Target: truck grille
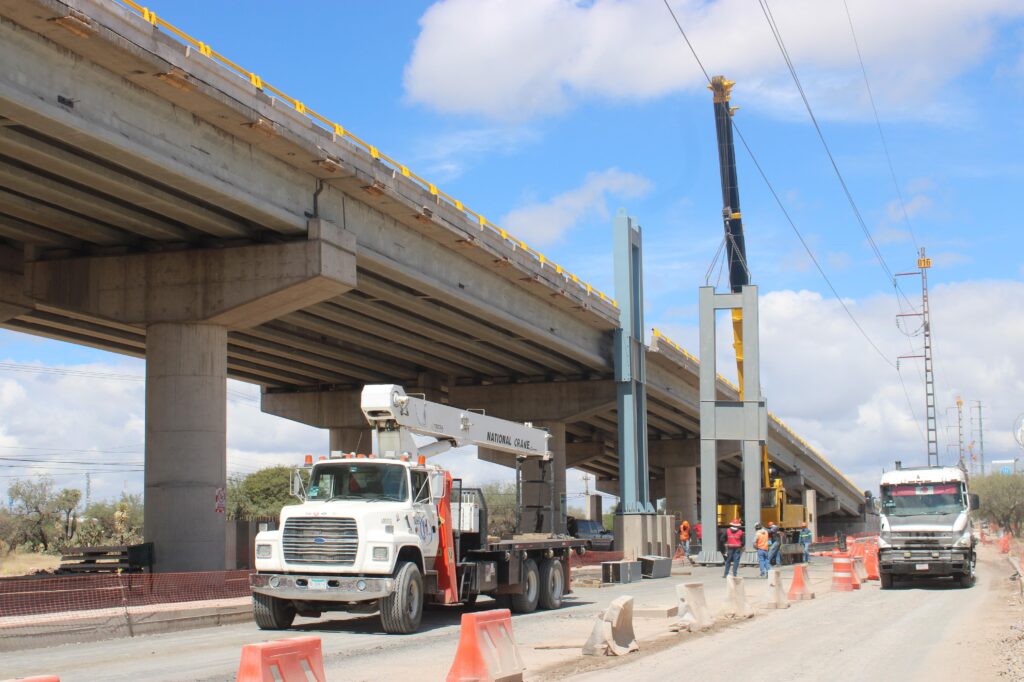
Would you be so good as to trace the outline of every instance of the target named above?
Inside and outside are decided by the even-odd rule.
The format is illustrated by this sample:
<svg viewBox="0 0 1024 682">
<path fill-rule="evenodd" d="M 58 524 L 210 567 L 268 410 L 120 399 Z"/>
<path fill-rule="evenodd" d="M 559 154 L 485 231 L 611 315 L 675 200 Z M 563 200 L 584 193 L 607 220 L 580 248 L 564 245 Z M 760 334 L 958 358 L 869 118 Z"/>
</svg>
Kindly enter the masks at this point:
<svg viewBox="0 0 1024 682">
<path fill-rule="evenodd" d="M 294 517 L 287 520 L 283 532 L 283 544 L 284 560 L 288 563 L 353 565 L 355 561 L 358 545 L 358 533 L 355 518 Z"/>
<path fill-rule="evenodd" d="M 925 546 L 935 546 L 952 544 L 952 533 L 941 531 L 903 531 L 903 532 L 892 532 L 892 543 L 904 546 L 914 545 Z"/>
</svg>

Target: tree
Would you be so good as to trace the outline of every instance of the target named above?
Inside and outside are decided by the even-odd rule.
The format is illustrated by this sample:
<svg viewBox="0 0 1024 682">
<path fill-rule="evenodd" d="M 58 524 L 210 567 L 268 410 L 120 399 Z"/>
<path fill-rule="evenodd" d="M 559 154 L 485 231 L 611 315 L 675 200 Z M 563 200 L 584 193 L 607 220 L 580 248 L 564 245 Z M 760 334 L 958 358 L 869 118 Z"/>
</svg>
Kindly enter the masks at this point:
<svg viewBox="0 0 1024 682">
<path fill-rule="evenodd" d="M 77 509 L 82 497 L 81 491 L 77 489 L 63 489 L 52 502 L 51 506 L 57 517 L 56 527 L 58 532 L 57 537 L 63 547 L 68 547 L 77 530 Z"/>
<path fill-rule="evenodd" d="M 277 518 L 283 506 L 298 502 L 290 493 L 292 467 L 274 466 L 261 469 L 241 478 L 233 478 L 228 481 L 227 500 L 228 517 L 236 519 Z"/>
<path fill-rule="evenodd" d="M 141 543 L 144 520 L 144 509 L 141 495 L 123 493 L 119 499 L 93 502 L 85 511 L 83 520 L 79 525 L 78 542 L 84 546 L 107 544 L 124 545 Z"/>
<path fill-rule="evenodd" d="M 490 482 L 480 486 L 487 506 L 488 516 L 488 534 L 500 537 L 514 532 L 517 523 L 516 510 L 516 487 L 514 482 Z"/>
<path fill-rule="evenodd" d="M 1019 538 L 1024 522 L 1024 474 L 990 474 L 982 477 L 974 477 L 971 482 L 971 491 L 979 495 L 981 504 L 979 516 L 1010 530 Z"/>
<path fill-rule="evenodd" d="M 12 512 L 18 519 L 18 528 L 15 544 L 30 543 L 34 546 L 41 546 L 44 552 L 49 549 L 48 529 L 52 528 L 55 517 L 54 502 L 53 479 L 47 476 L 42 476 L 34 480 L 15 479 L 8 487 L 8 495 L 12 503 Z"/>
</svg>

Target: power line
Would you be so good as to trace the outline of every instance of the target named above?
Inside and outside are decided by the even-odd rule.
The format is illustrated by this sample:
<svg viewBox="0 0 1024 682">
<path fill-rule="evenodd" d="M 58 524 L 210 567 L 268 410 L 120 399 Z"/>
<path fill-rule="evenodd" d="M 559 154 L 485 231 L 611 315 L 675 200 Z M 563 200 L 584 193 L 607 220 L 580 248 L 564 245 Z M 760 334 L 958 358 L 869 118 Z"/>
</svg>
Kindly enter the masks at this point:
<svg viewBox="0 0 1024 682">
<path fill-rule="evenodd" d="M 778 194 L 741 131 L 739 126 L 733 120 L 732 125 L 759 174 L 772 195 L 794 233 L 835 298 L 839 303 L 853 324 L 868 343 L 883 360 L 887 364 L 895 369 L 896 365 L 881 350 L 861 325 L 834 286 L 802 235 Z M 708 72 L 672 8 L 667 0 L 663 1 L 679 31 L 708 82 L 710 83 L 711 79 Z"/>
<path fill-rule="evenodd" d="M 866 224 L 828 144 L 797 73 L 794 65 L 786 47 L 780 31 L 768 4 L 768 0 L 758 0 L 764 15 L 811 120 L 856 219 L 882 269 L 891 285 L 898 289 L 894 274 L 887 264 L 877 244 L 874 240 Z"/>
<path fill-rule="evenodd" d="M 870 104 L 872 109 L 882 146 L 887 160 L 891 178 L 895 189 L 905 222 L 916 249 L 920 248 L 910 221 L 909 216 L 897 178 L 885 135 L 882 127 L 863 59 L 851 14 L 846 0 L 843 1 L 854 45 L 856 50 Z"/>
</svg>

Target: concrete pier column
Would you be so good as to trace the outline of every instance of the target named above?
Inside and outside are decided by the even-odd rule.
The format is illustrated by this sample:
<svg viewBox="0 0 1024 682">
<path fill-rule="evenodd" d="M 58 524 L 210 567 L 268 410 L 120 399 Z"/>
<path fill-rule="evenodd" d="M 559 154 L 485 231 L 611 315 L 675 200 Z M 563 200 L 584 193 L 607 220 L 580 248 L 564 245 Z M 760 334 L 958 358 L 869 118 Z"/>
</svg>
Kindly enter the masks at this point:
<svg viewBox="0 0 1024 682">
<path fill-rule="evenodd" d="M 187 323 L 158 323 L 147 326 L 146 368 L 145 507 L 145 541 L 154 543 L 155 570 L 163 572 L 209 570 L 223 570 L 225 566 L 225 517 L 223 501 L 226 488 L 226 416 L 227 330 L 222 326 Z"/>
<path fill-rule="evenodd" d="M 817 540 L 818 532 L 818 516 L 817 491 L 807 488 L 803 491 L 803 499 L 808 521 L 808 527 L 811 531 L 815 540 Z"/>
<path fill-rule="evenodd" d="M 587 503 L 588 517 L 591 520 L 595 520 L 599 522 L 603 522 L 603 497 L 598 494 L 593 494 L 588 496 L 588 505 Z"/>
<path fill-rule="evenodd" d="M 329 427 L 329 448 L 331 452 L 339 451 L 344 452 L 369 453 L 373 451 L 372 432 L 367 424 L 366 428 L 347 427 Z"/>
<path fill-rule="evenodd" d="M 697 466 L 682 466 L 680 467 L 669 467 L 665 468 L 666 476 L 666 511 L 670 514 L 680 514 L 682 518 L 689 521 L 692 527 L 696 524 L 699 517 L 699 511 L 697 507 Z"/>
</svg>

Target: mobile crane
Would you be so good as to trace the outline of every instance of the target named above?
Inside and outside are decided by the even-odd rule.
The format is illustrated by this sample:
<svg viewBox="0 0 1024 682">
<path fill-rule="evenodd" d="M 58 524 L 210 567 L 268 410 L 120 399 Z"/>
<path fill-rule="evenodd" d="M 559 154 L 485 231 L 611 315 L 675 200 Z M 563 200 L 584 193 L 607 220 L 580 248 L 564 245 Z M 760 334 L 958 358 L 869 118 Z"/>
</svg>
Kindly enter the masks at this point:
<svg viewBox="0 0 1024 682">
<path fill-rule="evenodd" d="M 737 293 L 750 282 L 750 271 L 747 257 L 740 205 L 732 121 L 735 108 L 730 105 L 731 91 L 735 83 L 722 76 L 715 76 L 708 87 L 713 95 L 723 206 L 722 214 L 725 232 L 725 250 L 731 289 Z M 766 445 L 762 445 L 761 456 L 762 484 L 760 506 L 760 520 L 763 525 L 774 523 L 784 530 L 791 552 L 802 554 L 802 548 L 795 544 L 801 524 L 806 520 L 806 511 L 803 505 L 790 504 L 781 477 L 774 476 Z M 744 362 L 742 350 L 742 309 L 732 309 L 732 319 L 739 388 L 739 399 L 744 400 Z M 740 517 L 740 505 L 718 505 L 718 526 L 725 526 L 731 519 Z"/>
<path fill-rule="evenodd" d="M 398 385 L 367 385 L 361 393 L 361 410 L 374 431 L 375 453 L 333 453 L 308 466 L 308 486 L 298 470 L 293 477 L 292 489 L 304 502 L 281 509 L 280 530 L 260 532 L 256 538 L 256 571 L 251 577 L 255 620 L 260 629 L 287 629 L 297 615 L 317 618 L 324 612 L 379 613 L 385 632 L 405 634 L 418 630 L 425 600 L 440 604 L 473 604 L 479 594 L 491 595 L 519 613 L 559 608 L 570 584 L 570 554 L 582 554 L 587 541 L 554 535 L 554 523 L 550 534 L 518 534 L 502 539 L 488 537 L 486 500 L 479 489 L 463 489 L 460 478 L 426 460 L 453 447 L 475 445 L 516 455 L 518 492 L 522 487 L 521 463 L 531 460 L 552 467 L 547 432 L 528 423 L 517 423 L 407 395 Z M 433 436 L 435 441 L 418 447 L 412 435 Z M 539 515 L 553 506 L 533 505 Z"/>
</svg>

